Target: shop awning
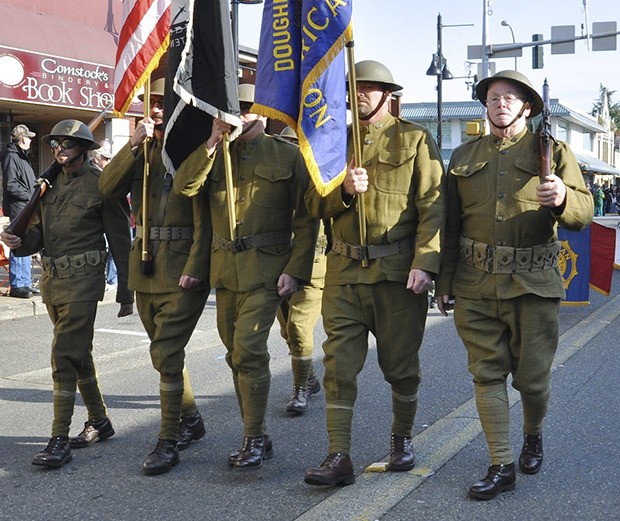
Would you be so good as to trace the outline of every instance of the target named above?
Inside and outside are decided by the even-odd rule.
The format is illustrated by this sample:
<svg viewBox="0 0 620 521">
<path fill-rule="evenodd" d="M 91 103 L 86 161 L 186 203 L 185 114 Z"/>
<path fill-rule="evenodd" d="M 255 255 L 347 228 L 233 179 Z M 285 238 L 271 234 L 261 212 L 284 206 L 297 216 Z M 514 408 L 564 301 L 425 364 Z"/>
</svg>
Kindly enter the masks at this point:
<svg viewBox="0 0 620 521">
<path fill-rule="evenodd" d="M 589 173 L 608 175 L 613 175 L 620 178 L 620 170 L 617 168 L 595 157 L 582 154 L 574 153 L 581 168 Z"/>
<path fill-rule="evenodd" d="M 2 20 L 2 30 L 0 34 L 0 44 L 27 51 L 38 52 L 88 62 L 111 66 L 115 65 L 116 43 L 113 35 L 103 29 L 85 25 L 76 26 L 74 22 L 68 22 L 60 18 L 39 14 L 35 11 L 28 11 L 13 7 L 0 6 L 0 20 Z"/>
</svg>

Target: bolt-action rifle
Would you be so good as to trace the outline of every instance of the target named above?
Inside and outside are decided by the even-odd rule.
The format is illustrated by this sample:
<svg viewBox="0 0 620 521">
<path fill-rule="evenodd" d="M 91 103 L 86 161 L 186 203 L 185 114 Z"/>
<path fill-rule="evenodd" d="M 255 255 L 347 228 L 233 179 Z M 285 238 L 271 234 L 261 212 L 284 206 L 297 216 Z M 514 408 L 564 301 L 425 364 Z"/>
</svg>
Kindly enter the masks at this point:
<svg viewBox="0 0 620 521">
<path fill-rule="evenodd" d="M 539 161 L 539 176 L 541 183 L 545 182 L 547 176 L 551 174 L 551 150 L 553 138 L 551 134 L 549 86 L 546 78 L 543 85 L 542 93 L 543 105 L 542 118 L 537 131 L 539 138 L 539 145 L 538 149 Z"/>
<path fill-rule="evenodd" d="M 39 204 L 40 199 L 44 196 L 48 188 L 52 186 L 62 169 L 62 167 L 54 160 L 37 180 L 34 191 L 29 201 L 26 205 L 9 224 L 6 231 L 23 239 L 30 227 Z M 88 128 L 93 132 L 104 119 L 107 112 L 111 110 L 113 104 L 110 104 L 88 123 Z"/>
</svg>

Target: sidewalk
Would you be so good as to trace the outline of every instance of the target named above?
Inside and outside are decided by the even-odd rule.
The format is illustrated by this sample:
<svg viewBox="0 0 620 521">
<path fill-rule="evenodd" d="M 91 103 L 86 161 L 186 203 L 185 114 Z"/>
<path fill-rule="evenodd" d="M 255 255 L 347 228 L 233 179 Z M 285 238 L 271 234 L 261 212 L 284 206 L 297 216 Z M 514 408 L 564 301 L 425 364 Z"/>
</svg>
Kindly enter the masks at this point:
<svg viewBox="0 0 620 521">
<path fill-rule="evenodd" d="M 48 315 L 46 305 L 42 303 L 41 295 L 34 296 L 28 299 L 17 298 L 1 295 L 0 298 L 0 322 L 11 320 L 15 320 L 35 316 L 35 317 Z M 116 290 L 105 291 L 104 300 L 99 304 L 115 303 Z"/>
</svg>

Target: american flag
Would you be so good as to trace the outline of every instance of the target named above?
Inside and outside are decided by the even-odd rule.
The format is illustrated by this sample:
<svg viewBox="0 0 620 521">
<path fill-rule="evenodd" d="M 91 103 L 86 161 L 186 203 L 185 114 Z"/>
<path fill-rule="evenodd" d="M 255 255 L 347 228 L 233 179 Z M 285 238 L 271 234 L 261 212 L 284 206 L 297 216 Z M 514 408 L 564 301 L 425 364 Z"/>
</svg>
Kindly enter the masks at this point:
<svg viewBox="0 0 620 521">
<path fill-rule="evenodd" d="M 160 59 L 167 49 L 169 44 L 170 16 L 170 0 L 123 0 L 123 17 L 116 58 L 114 97 L 114 108 L 116 114 L 122 116 L 128 109 L 132 101 L 150 77 L 151 72 L 157 68 Z"/>
</svg>

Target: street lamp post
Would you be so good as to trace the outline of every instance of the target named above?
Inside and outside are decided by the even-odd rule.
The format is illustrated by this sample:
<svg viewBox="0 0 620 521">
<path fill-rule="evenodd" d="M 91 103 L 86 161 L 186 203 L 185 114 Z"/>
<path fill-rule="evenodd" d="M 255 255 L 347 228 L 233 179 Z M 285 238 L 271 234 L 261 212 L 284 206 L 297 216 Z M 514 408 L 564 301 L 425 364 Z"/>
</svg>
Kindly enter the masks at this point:
<svg viewBox="0 0 620 521">
<path fill-rule="evenodd" d="M 447 61 L 442 54 L 442 18 L 440 12 L 437 17 L 437 53 L 433 55 L 432 61 L 430 66 L 425 75 L 437 77 L 437 143 L 440 153 L 442 149 L 442 84 L 443 80 L 451 80 L 453 77 L 447 66 Z"/>
<path fill-rule="evenodd" d="M 516 44 L 515 34 L 512 27 L 508 21 L 506 20 L 502 20 L 501 22 L 501 26 L 508 27 L 510 30 L 513 44 Z M 517 58 L 515 55 L 514 60 L 514 68 L 516 72 L 517 70 Z"/>
<path fill-rule="evenodd" d="M 442 50 L 442 31 L 443 27 L 458 27 L 473 26 L 473 24 L 442 25 L 442 18 L 440 13 L 438 13 L 437 20 L 437 53 L 433 55 L 432 61 L 430 66 L 425 75 L 437 76 L 437 144 L 441 154 L 442 148 L 442 82 L 445 80 L 450 80 L 454 78 L 447 66 L 447 60 L 443 57 Z"/>
</svg>

